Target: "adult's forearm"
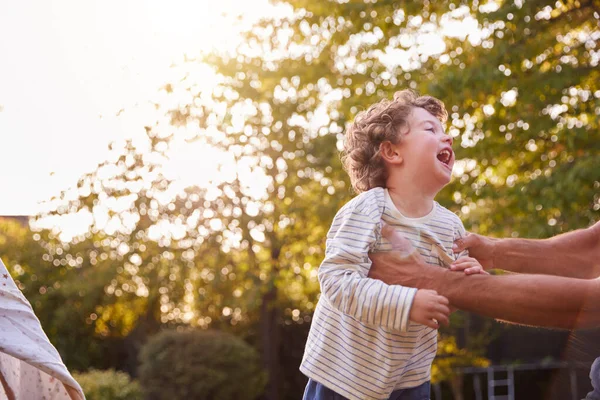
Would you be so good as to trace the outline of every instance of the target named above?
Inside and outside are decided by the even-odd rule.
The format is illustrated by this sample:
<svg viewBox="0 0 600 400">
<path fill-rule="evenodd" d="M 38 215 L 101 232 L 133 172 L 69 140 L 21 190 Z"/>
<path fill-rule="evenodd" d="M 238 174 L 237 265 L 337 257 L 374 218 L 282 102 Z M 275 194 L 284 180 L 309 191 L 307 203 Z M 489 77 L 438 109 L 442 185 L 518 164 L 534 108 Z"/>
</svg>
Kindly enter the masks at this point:
<svg viewBox="0 0 600 400">
<path fill-rule="evenodd" d="M 580 328 L 600 327 L 600 280 L 586 280 L 538 275 L 510 275 L 500 276 L 478 275 L 466 276 L 460 273 L 441 269 L 430 271 L 418 281 L 417 287 L 431 289 L 448 298 L 452 305 L 461 309 L 494 318 L 520 324 L 569 329 Z"/>
<path fill-rule="evenodd" d="M 521 273 L 553 275 L 585 279 L 592 279 L 600 277 L 600 222 L 592 227 L 570 232 L 548 239 L 539 240 L 531 239 L 499 239 L 494 241 L 495 246 L 494 253 L 494 265 L 498 268 Z"/>
</svg>

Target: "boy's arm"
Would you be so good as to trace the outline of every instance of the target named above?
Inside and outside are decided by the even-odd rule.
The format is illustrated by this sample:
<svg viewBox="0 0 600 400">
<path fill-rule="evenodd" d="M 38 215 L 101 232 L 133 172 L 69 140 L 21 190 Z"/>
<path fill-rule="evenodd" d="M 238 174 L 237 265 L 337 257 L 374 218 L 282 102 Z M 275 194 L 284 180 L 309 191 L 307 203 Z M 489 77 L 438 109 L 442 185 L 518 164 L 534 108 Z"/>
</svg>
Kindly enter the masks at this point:
<svg viewBox="0 0 600 400">
<path fill-rule="evenodd" d="M 389 285 L 379 280 L 371 279 L 367 277 L 371 264 L 368 254 L 376 242 L 381 230 L 378 210 L 369 210 L 346 207 L 337 214 L 328 235 L 325 258 L 318 271 L 322 298 L 339 311 L 364 323 L 401 331 L 407 331 L 409 317 L 417 289 L 398 285 Z M 447 312 L 440 307 L 438 320 L 447 321 Z"/>
</svg>

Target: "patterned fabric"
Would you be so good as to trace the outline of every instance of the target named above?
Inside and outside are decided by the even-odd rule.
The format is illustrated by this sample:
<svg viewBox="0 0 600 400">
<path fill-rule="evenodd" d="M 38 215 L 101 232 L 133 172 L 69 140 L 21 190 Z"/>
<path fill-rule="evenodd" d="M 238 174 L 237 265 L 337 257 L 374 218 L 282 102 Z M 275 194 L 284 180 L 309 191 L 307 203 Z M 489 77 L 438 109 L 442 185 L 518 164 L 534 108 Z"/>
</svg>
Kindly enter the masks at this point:
<svg viewBox="0 0 600 400">
<path fill-rule="evenodd" d="M 349 399 L 356 400 L 386 400 L 394 390 L 416 387 L 430 380 L 430 368 L 437 349 L 437 330 L 409 321 L 409 316 L 416 289 L 397 285 L 390 285 L 367 277 L 371 264 L 367 253 L 392 250 L 392 244 L 381 236 L 382 221 L 391 226 L 408 239 L 430 265 L 445 267 L 456 258 L 451 249 L 454 240 L 464 234 L 464 227 L 456 215 L 436 203 L 429 214 L 421 218 L 407 218 L 396 209 L 386 189 L 377 188 L 360 194 L 340 209 L 334 219 L 327 237 L 325 258 L 318 271 L 321 293 L 313 318 L 300 369 L 305 375 Z"/>
<path fill-rule="evenodd" d="M 600 400 L 600 357 L 595 360 L 595 361 L 592 365 L 590 373 L 590 377 L 593 389 L 593 391 L 588 393 L 584 400 Z"/>
<path fill-rule="evenodd" d="M 63 363 L 59 354 L 45 334 L 30 304 L 17 287 L 2 261 L 0 259 L 0 398 L 19 400 L 61 400 L 65 399 L 80 400 L 86 399 L 79 385 L 73 378 Z"/>
</svg>

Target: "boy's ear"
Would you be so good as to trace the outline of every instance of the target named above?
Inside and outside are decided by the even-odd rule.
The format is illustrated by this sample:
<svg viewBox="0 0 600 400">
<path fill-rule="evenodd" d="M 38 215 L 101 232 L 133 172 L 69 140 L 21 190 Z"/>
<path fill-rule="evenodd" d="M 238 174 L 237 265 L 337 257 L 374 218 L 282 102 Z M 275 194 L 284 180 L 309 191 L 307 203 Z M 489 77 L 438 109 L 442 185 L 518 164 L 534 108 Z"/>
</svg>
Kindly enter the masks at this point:
<svg viewBox="0 0 600 400">
<path fill-rule="evenodd" d="M 393 164 L 398 164 L 396 165 L 402 164 L 403 158 L 401 155 L 397 144 L 394 144 L 389 141 L 386 141 L 380 144 L 380 152 L 381 156 L 385 162 Z"/>
</svg>

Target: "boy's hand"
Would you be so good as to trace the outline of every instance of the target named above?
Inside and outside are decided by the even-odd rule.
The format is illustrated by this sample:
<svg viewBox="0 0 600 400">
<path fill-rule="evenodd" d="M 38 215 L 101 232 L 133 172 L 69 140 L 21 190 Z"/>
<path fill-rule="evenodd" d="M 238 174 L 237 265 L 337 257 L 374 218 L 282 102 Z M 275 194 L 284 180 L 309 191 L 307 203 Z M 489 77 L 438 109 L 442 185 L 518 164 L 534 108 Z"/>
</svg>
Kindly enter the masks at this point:
<svg viewBox="0 0 600 400">
<path fill-rule="evenodd" d="M 449 302 L 447 298 L 437 294 L 435 290 L 419 289 L 414 298 L 409 317 L 411 321 L 424 325 L 437 330 L 441 324 L 447 325 L 450 312 L 449 307 Z"/>
<path fill-rule="evenodd" d="M 464 271 L 465 275 L 480 274 L 490 274 L 485 271 L 483 267 L 476 258 L 465 256 L 458 259 L 449 266 L 452 271 Z"/>
</svg>

